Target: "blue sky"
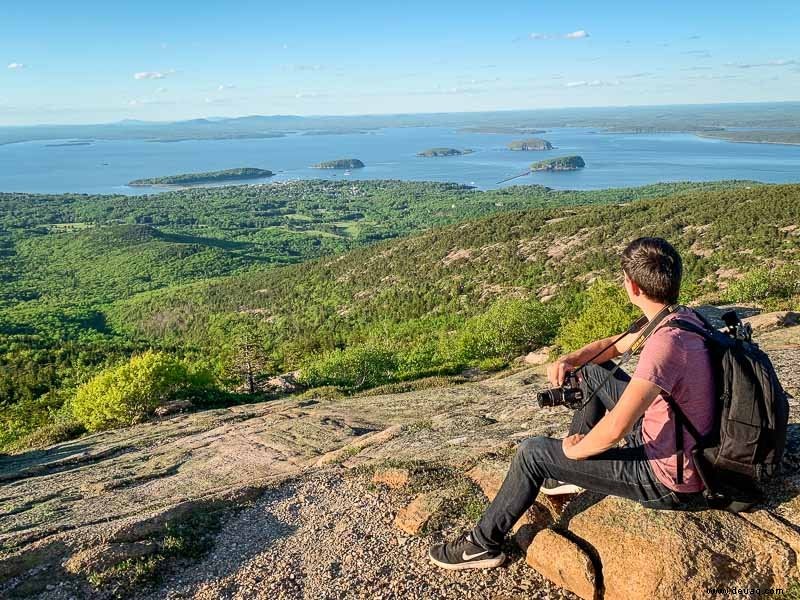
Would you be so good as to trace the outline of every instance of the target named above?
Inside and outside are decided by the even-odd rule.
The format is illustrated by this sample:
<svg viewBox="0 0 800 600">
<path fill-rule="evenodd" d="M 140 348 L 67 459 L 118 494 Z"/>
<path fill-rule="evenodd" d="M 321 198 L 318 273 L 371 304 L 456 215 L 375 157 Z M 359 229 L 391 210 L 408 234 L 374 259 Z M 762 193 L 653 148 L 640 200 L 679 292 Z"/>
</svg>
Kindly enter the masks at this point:
<svg viewBox="0 0 800 600">
<path fill-rule="evenodd" d="M 557 107 L 800 100 L 800 1 L 761 1 L 579 2 L 459 2 L 407 0 L 403 2 L 257 2 L 149 1 L 46 1 L 6 4 L 0 24 L 0 124 L 105 122 L 127 118 L 161 120 L 253 114 L 345 114 L 522 109 Z"/>
</svg>

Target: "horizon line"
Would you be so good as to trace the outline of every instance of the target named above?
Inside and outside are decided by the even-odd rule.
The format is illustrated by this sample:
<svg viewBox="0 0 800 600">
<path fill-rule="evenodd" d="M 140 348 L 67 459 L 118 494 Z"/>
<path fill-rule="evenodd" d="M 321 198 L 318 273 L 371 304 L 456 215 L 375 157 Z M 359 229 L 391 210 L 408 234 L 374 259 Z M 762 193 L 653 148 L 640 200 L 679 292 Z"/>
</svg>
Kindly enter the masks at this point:
<svg viewBox="0 0 800 600">
<path fill-rule="evenodd" d="M 708 106 L 800 104 L 800 99 L 795 100 L 757 101 L 704 102 L 692 103 L 600 105 L 594 106 L 569 106 L 502 109 L 470 111 L 401 112 L 371 113 L 325 114 L 244 114 L 236 116 L 222 117 L 211 115 L 173 120 L 146 120 L 126 117 L 115 121 L 72 123 L 59 123 L 51 122 L 16 124 L 0 124 L 0 128 L 48 127 L 48 126 L 61 127 L 99 126 L 116 125 L 129 121 L 151 124 L 174 124 L 200 120 L 218 119 L 222 121 L 259 117 L 276 117 L 310 119 L 319 118 L 394 117 L 403 116 L 468 115 L 479 114 L 573 110 L 621 109 L 628 108 L 691 107 Z"/>
</svg>

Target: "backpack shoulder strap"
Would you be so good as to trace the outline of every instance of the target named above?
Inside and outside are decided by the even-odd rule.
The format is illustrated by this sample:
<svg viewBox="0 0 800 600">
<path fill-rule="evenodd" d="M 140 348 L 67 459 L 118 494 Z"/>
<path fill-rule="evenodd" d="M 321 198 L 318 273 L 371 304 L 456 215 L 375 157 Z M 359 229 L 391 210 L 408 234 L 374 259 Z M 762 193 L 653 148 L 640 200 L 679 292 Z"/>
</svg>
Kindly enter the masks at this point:
<svg viewBox="0 0 800 600">
<path fill-rule="evenodd" d="M 678 318 L 675 318 L 663 324 L 664 327 L 670 327 L 698 334 L 706 339 L 711 339 L 713 335 L 711 331 L 706 327 L 701 327 L 689 321 Z"/>
<path fill-rule="evenodd" d="M 677 482 L 682 485 L 683 481 L 684 446 L 683 442 L 683 429 L 685 428 L 695 440 L 697 444 L 701 444 L 705 437 L 697 430 L 673 398 L 668 393 L 662 396 L 673 413 L 675 428 L 677 467 Z"/>
</svg>

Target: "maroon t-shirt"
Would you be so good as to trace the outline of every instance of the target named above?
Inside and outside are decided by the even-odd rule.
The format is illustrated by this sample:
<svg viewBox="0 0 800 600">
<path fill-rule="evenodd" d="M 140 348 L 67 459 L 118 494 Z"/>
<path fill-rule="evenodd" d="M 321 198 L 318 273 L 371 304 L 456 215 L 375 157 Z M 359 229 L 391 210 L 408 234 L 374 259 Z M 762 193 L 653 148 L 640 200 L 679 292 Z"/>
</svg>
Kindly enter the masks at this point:
<svg viewBox="0 0 800 600">
<path fill-rule="evenodd" d="M 702 337 L 697 334 L 670 327 L 661 327 L 646 341 L 633 377 L 649 381 L 671 396 L 697 430 L 704 435 L 710 432 L 713 425 L 714 395 L 714 383 L 710 358 Z M 694 467 L 691 452 L 697 443 L 684 427 L 683 435 L 684 459 L 683 484 L 677 484 L 677 461 L 674 416 L 663 396 L 659 394 L 645 412 L 642 425 L 642 437 L 646 454 L 657 478 L 669 489 L 679 492 L 693 492 L 703 490 L 703 485 Z M 692 322 L 702 327 L 701 321 L 688 309 L 682 309 L 666 317 L 665 321 L 675 318 Z"/>
</svg>

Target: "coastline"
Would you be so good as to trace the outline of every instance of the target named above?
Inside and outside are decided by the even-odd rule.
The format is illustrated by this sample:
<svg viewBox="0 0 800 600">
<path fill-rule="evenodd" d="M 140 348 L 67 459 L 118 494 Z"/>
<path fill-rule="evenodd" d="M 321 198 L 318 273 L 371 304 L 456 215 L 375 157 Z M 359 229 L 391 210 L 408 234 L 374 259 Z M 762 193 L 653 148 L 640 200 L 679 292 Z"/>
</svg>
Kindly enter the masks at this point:
<svg viewBox="0 0 800 600">
<path fill-rule="evenodd" d="M 698 133 L 694 136 L 706 139 L 712 139 L 732 143 L 759 144 L 765 144 L 789 146 L 800 146 L 800 142 L 781 142 L 777 141 L 755 140 L 734 140 L 716 136 Z"/>
</svg>

